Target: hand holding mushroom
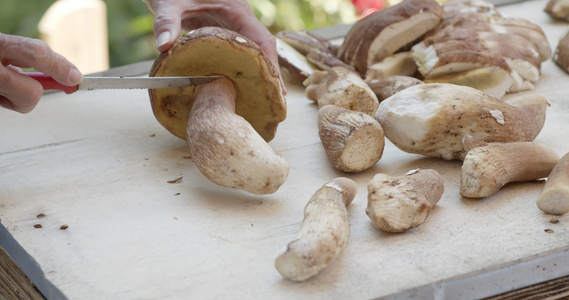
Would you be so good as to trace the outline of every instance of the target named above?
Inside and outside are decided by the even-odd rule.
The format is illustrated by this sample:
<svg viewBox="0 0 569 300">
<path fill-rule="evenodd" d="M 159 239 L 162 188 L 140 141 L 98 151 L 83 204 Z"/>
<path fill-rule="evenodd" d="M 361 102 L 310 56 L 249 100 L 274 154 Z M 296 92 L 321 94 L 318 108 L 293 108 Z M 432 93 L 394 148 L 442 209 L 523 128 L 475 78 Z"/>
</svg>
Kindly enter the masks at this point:
<svg viewBox="0 0 569 300">
<path fill-rule="evenodd" d="M 156 47 L 161 52 L 165 52 L 174 45 L 176 38 L 180 36 L 181 29 L 188 31 L 207 26 L 219 26 L 234 30 L 246 37 L 250 39 L 261 47 L 272 63 L 278 72 L 278 59 L 275 38 L 269 31 L 255 16 L 251 6 L 246 0 L 211 0 L 207 1 L 191 0 L 180 1 L 164 0 L 144 0 L 147 4 L 149 8 L 155 15 L 154 29 L 156 37 Z"/>
<path fill-rule="evenodd" d="M 227 77 L 205 85 L 174 89 L 149 90 L 152 107 L 157 120 L 174 135 L 187 140 L 190 152 L 194 161 L 201 172 L 218 185 L 242 189 L 255 194 L 273 193 L 283 184 L 288 174 L 289 168 L 287 162 L 266 143 L 274 137 L 278 123 L 286 118 L 286 104 L 280 79 L 275 69 L 259 46 L 248 39 L 232 31 L 215 27 L 204 27 L 188 33 L 178 39 L 169 51 L 161 54 L 153 65 L 150 76 L 222 75 Z"/>
</svg>

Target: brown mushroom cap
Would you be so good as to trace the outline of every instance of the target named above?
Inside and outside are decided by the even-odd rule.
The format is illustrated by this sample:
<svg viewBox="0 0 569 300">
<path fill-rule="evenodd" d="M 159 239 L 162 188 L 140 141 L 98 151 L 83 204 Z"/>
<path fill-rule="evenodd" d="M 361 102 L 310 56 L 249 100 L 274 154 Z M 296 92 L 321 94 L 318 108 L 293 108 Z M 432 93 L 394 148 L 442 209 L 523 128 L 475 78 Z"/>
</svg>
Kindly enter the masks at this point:
<svg viewBox="0 0 569 300">
<path fill-rule="evenodd" d="M 234 81 L 237 94 L 235 112 L 247 120 L 256 131 L 267 141 L 274 138 L 278 124 L 286 118 L 286 102 L 278 73 L 268 58 L 257 44 L 233 31 L 216 27 L 204 27 L 189 32 L 178 39 L 169 51 L 161 54 L 153 64 L 149 76 L 153 77 L 174 76 L 190 76 L 223 75 Z M 161 125 L 173 134 L 186 140 L 186 130 L 189 114 L 195 98 L 195 86 L 181 88 L 169 89 L 150 89 L 149 94 L 152 108 L 155 116 Z"/>
</svg>

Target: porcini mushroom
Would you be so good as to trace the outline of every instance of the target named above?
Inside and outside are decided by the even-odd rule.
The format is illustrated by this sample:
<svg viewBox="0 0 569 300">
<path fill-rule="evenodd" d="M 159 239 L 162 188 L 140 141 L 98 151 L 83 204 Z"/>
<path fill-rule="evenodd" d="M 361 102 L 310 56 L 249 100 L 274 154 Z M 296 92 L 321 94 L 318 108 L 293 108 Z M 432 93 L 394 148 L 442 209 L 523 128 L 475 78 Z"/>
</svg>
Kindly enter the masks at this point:
<svg viewBox="0 0 569 300">
<path fill-rule="evenodd" d="M 417 169 L 407 172 L 404 176 L 394 177 L 381 173 L 376 174 L 368 183 L 368 204 L 366 209 L 366 213 L 372 221 L 374 227 L 380 230 L 388 232 L 402 232 L 418 226 L 424 222 L 428 216 L 432 207 L 434 207 L 441 197 L 444 192 L 444 182 L 441 175 L 437 171 L 430 169 Z"/>
<path fill-rule="evenodd" d="M 376 95 L 379 102 L 383 101 L 383 100 L 392 96 L 398 92 L 406 88 L 416 85 L 423 84 L 424 82 L 416 78 L 408 76 L 395 75 L 380 79 L 364 80 Z"/>
<path fill-rule="evenodd" d="M 543 178 L 548 176 L 559 159 L 559 155 L 552 149 L 544 145 L 533 142 L 487 143 L 478 140 L 471 136 L 467 135 L 463 137 L 463 144 L 467 153 L 465 157 L 461 168 L 460 183 L 460 192 L 462 196 L 469 198 L 482 198 L 492 195 L 505 185 L 512 182 L 524 182 Z"/>
<path fill-rule="evenodd" d="M 319 107 L 327 105 L 336 105 L 351 110 L 362 112 L 374 116 L 376 110 L 379 104 L 375 94 L 359 75 L 352 70 L 342 67 L 333 67 L 326 71 L 316 71 L 304 81 L 306 87 L 305 94 L 308 99 L 316 101 Z"/>
<path fill-rule="evenodd" d="M 221 186 L 238 188 L 256 194 L 274 193 L 286 179 L 289 169 L 287 162 L 266 143 L 274 137 L 278 125 L 286 116 L 286 104 L 280 79 L 274 67 L 258 45 L 246 38 L 230 30 L 214 27 L 204 27 L 190 32 L 178 39 L 169 51 L 160 55 L 152 67 L 150 76 L 224 75 L 226 78 L 196 87 L 172 89 L 149 90 L 150 100 L 155 117 L 169 131 L 180 138 L 187 139 L 190 152 L 197 167 L 206 177 Z"/>
<path fill-rule="evenodd" d="M 304 217 L 300 230 L 296 239 L 288 244 L 284 253 L 278 256 L 275 262 L 275 267 L 284 278 L 294 281 L 304 281 L 314 276 L 331 264 L 342 252 L 347 245 L 350 235 L 350 226 L 346 207 L 351 203 L 357 192 L 357 185 L 351 179 L 340 177 L 328 182 L 315 193 L 308 202 L 304 210 Z"/>
<path fill-rule="evenodd" d="M 567 153 L 559 160 L 553 168 L 537 200 L 537 206 L 544 212 L 549 214 L 560 215 L 569 212 L 569 153 Z"/>
<path fill-rule="evenodd" d="M 546 5 L 544 9 L 545 12 L 552 17 L 558 19 L 569 21 L 569 1 L 567 0 L 549 0 Z"/>
<path fill-rule="evenodd" d="M 414 41 L 439 24 L 442 18 L 443 10 L 439 3 L 433 0 L 404 0 L 398 4 L 371 14 L 355 23 L 345 37 L 343 42 L 338 51 L 338 58 L 365 74 L 369 66 L 393 54 L 408 44 Z"/>
<path fill-rule="evenodd" d="M 569 73 L 569 33 L 568 31 L 559 42 L 556 48 L 555 52 L 553 56 L 553 61 L 563 70 L 568 73 Z"/>
<path fill-rule="evenodd" d="M 317 117 L 318 123 L 319 135 L 323 146 L 326 152 L 328 159 L 336 169 L 345 172 L 361 172 L 375 165 L 380 159 L 383 153 L 385 143 L 383 131 L 378 122 L 371 116 L 365 113 L 348 110 L 334 105 L 327 105 L 319 109 Z"/>
<path fill-rule="evenodd" d="M 294 84 L 301 85 L 307 77 L 311 75 L 318 68 L 312 64 L 307 60 L 306 56 L 297 51 L 297 50 L 285 42 L 278 38 L 276 40 L 276 47 L 278 55 L 278 59 L 282 75 L 284 80 Z"/>
<path fill-rule="evenodd" d="M 396 146 L 403 151 L 448 159 L 463 159 L 466 152 L 462 146 L 461 140 L 464 135 L 469 134 L 488 142 L 526 142 L 533 141 L 544 125 L 546 110 L 548 103 L 545 98 L 534 94 L 521 95 L 508 100 L 507 102 L 485 94 L 476 89 L 470 87 L 443 83 L 427 83 L 409 87 L 384 100 L 380 104 L 375 117 L 381 125 L 387 138 Z"/>
</svg>

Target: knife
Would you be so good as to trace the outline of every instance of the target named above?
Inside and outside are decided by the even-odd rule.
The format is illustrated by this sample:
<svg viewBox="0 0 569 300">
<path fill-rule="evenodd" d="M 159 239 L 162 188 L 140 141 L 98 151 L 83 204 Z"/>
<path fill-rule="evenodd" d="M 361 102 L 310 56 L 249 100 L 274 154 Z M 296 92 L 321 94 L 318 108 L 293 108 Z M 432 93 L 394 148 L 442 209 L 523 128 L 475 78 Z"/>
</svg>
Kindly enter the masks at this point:
<svg viewBox="0 0 569 300">
<path fill-rule="evenodd" d="M 69 94 L 73 93 L 79 90 L 110 89 L 152 89 L 175 88 L 197 85 L 207 83 L 223 77 L 222 75 L 202 76 L 159 77 L 84 77 L 82 82 L 75 86 L 66 86 L 61 84 L 51 77 L 41 72 L 24 72 L 22 73 L 38 81 L 43 86 L 44 90 L 59 90 Z"/>
</svg>

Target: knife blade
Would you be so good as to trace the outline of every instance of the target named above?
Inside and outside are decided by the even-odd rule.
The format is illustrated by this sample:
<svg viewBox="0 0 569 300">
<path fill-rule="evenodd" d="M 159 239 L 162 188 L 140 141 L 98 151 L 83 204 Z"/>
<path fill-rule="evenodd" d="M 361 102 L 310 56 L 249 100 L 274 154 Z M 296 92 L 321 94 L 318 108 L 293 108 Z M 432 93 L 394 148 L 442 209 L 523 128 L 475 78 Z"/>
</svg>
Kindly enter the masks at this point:
<svg viewBox="0 0 569 300">
<path fill-rule="evenodd" d="M 176 88 L 202 84 L 224 77 L 220 75 L 202 76 L 190 76 L 168 77 L 84 77 L 82 82 L 78 85 L 74 86 L 66 86 L 61 84 L 51 77 L 41 72 L 24 72 L 24 74 L 38 81 L 43 86 L 44 90 L 59 90 L 69 94 L 73 93 L 79 90 L 112 89 L 153 89 Z"/>
</svg>

